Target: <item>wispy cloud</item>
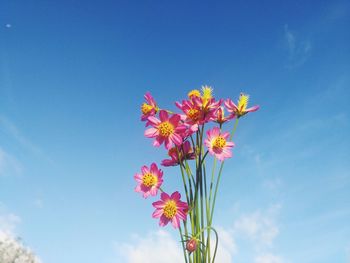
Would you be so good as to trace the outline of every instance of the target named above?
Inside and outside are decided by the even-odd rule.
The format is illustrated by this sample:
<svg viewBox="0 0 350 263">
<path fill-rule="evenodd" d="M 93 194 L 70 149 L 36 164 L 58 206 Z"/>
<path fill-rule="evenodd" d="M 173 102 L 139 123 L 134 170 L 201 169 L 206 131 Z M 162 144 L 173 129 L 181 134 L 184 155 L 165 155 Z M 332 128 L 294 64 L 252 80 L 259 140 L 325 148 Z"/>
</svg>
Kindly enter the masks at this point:
<svg viewBox="0 0 350 263">
<path fill-rule="evenodd" d="M 0 115 L 0 124 L 4 131 L 11 136 L 22 146 L 36 154 L 42 154 L 42 152 L 40 148 L 34 144 L 22 134 L 22 132 L 18 129 L 16 125 L 7 118 L 3 116 Z"/>
<path fill-rule="evenodd" d="M 15 236 L 16 228 L 21 221 L 21 218 L 18 216 L 12 213 L 8 213 L 2 204 L 0 202 L 0 240 L 2 240 L 6 237 L 11 236 Z"/>
<path fill-rule="evenodd" d="M 239 217 L 234 223 L 233 228 L 233 232 L 235 236 L 239 236 L 250 240 L 254 246 L 256 250 L 263 250 L 272 247 L 274 240 L 279 233 L 279 228 L 276 221 L 276 218 L 280 211 L 281 205 L 273 205 L 265 211 L 258 210 L 253 212 L 249 214 L 245 214 Z"/>
<path fill-rule="evenodd" d="M 257 263 L 284 263 L 285 261 L 280 257 L 276 255 L 270 253 L 266 253 L 266 254 L 259 255 L 256 257 L 254 262 Z"/>
<path fill-rule="evenodd" d="M 163 230 L 160 230 L 155 233 L 149 233 L 145 238 L 135 234 L 132 238 L 132 242 L 119 244 L 115 244 L 115 248 L 119 259 L 121 255 L 123 260 L 117 262 L 140 263 L 162 263 L 166 261 L 168 263 L 177 263 L 183 261 L 183 254 L 180 243 L 167 232 Z M 217 230 L 220 236 L 220 240 L 216 260 L 221 263 L 231 263 L 237 251 L 237 248 L 232 236 L 229 232 L 224 229 L 219 227 Z"/>
<path fill-rule="evenodd" d="M 118 255 L 122 256 L 125 261 L 121 261 L 119 262 L 138 263 L 162 263 L 166 259 L 170 263 L 176 263 L 182 261 L 182 256 L 180 248 L 178 242 L 175 241 L 168 232 L 161 230 L 157 231 L 159 232 L 149 234 L 145 237 L 141 237 L 137 235 L 133 235 L 131 243 L 116 244 L 115 247 L 117 251 Z"/>
<path fill-rule="evenodd" d="M 306 62 L 310 55 L 312 49 L 312 45 L 310 40 L 304 39 L 300 39 L 300 38 L 296 36 L 298 35 L 290 30 L 288 25 L 284 25 L 284 37 L 287 50 L 288 54 L 288 58 L 287 67 L 292 68 L 300 66 Z"/>
<path fill-rule="evenodd" d="M 50 163 L 54 163 L 51 158 L 50 158 L 44 153 L 40 147 L 39 147 L 26 137 L 14 123 L 10 120 L 4 116 L 0 115 L 0 127 L 3 131 L 5 133 L 11 137 L 24 148 L 34 154 L 40 156 L 44 158 Z"/>
<path fill-rule="evenodd" d="M 272 253 L 273 242 L 279 233 L 279 228 L 276 219 L 281 208 L 281 205 L 272 205 L 266 210 L 257 210 L 248 214 L 243 214 L 235 220 L 231 226 L 225 228 L 221 227 L 216 227 L 220 239 L 216 261 L 222 263 L 231 263 L 239 258 L 239 245 L 236 241 L 236 238 L 249 240 L 249 246 L 254 249 L 250 252 L 256 263 L 284 263 L 283 258 Z M 118 259 L 122 258 L 124 260 L 116 262 L 139 263 L 163 263 L 165 258 L 167 263 L 177 263 L 183 260 L 183 254 L 179 242 L 167 232 L 162 229 L 157 232 L 148 234 L 145 238 L 138 235 L 133 236 L 130 242 L 119 243 L 115 244 L 115 248 L 118 255 Z"/>
<path fill-rule="evenodd" d="M 0 147 L 0 176 L 12 175 L 16 175 L 21 173 L 22 171 L 22 166 L 21 164 L 16 158 L 5 151 Z"/>
</svg>

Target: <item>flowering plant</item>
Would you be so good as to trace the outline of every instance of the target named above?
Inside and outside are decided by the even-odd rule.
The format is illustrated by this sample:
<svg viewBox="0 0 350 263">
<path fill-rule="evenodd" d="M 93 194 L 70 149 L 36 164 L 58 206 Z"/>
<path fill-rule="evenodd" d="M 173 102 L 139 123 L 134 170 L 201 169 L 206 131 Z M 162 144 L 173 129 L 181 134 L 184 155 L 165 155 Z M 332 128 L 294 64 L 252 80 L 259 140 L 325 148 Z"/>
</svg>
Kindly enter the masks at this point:
<svg viewBox="0 0 350 263">
<path fill-rule="evenodd" d="M 215 261 L 218 242 L 218 234 L 212 225 L 216 199 L 219 185 L 225 160 L 232 157 L 232 150 L 235 145 L 232 140 L 240 118 L 250 112 L 258 111 L 259 106 L 248 108 L 249 95 L 241 93 L 237 105 L 230 99 L 224 100 L 216 100 L 213 96 L 212 88 L 208 86 L 203 86 L 201 91 L 193 90 L 188 93 L 188 99 L 174 103 L 182 113 L 176 113 L 160 108 L 149 92 L 144 95 L 145 101 L 141 107 L 142 114 L 141 120 L 146 122 L 146 129 L 144 135 L 149 138 L 154 138 L 153 146 L 160 147 L 163 143 L 168 152 L 168 157 L 160 162 L 162 166 L 179 166 L 186 199 L 181 202 L 181 195 L 178 191 L 168 194 L 163 189 L 163 171 L 159 169 L 156 163 L 152 163 L 149 167 L 145 165 L 141 167 L 141 173 L 136 173 L 134 177 L 137 183 L 135 191 L 141 193 L 144 198 L 155 196 L 160 192 L 160 200 L 152 203 L 155 210 L 152 215 L 153 218 L 159 218 L 159 225 L 164 226 L 171 223 L 174 228 L 179 230 L 185 262 L 194 263 L 209 263 Z M 223 130 L 224 125 L 235 119 L 231 133 Z M 208 173 L 208 158 L 211 154 L 213 161 L 211 174 Z M 215 247 L 211 249 L 211 233 L 215 234 Z M 230 115 L 225 116 L 225 108 Z M 221 165 L 217 168 L 217 162 Z"/>
</svg>

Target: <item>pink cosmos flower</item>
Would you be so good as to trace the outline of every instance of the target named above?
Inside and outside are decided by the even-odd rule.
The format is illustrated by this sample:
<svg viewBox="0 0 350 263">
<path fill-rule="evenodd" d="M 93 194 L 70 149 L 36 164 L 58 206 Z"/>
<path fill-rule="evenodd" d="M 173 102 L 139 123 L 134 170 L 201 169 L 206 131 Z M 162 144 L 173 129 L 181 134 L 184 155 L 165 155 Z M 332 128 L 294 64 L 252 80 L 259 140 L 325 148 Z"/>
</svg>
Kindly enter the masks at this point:
<svg viewBox="0 0 350 263">
<path fill-rule="evenodd" d="M 171 196 L 164 192 L 161 195 L 161 200 L 157 201 L 152 204 L 156 209 L 151 216 L 154 218 L 160 218 L 159 225 L 163 226 L 167 225 L 170 221 L 175 229 L 180 227 L 180 219 L 185 221 L 187 216 L 188 204 L 185 202 L 180 201 L 181 196 L 179 192 L 175 191 Z"/>
<path fill-rule="evenodd" d="M 163 178 L 163 171 L 157 167 L 156 163 L 152 163 L 150 167 L 150 169 L 146 166 L 142 166 L 141 170 L 141 174 L 136 173 L 134 177 L 137 183 L 135 190 L 137 192 L 143 193 L 143 197 L 146 198 L 151 195 L 152 196 L 156 196 L 161 185 L 162 185 L 163 181 L 162 176 Z"/>
<path fill-rule="evenodd" d="M 207 137 L 204 142 L 207 147 L 208 147 L 209 153 L 215 156 L 218 160 L 222 161 L 226 158 L 228 158 L 232 157 L 232 155 L 231 148 L 235 146 L 233 142 L 228 142 L 227 140 L 229 137 L 229 132 L 221 133 L 219 128 L 218 127 L 214 127 L 213 129 L 207 131 Z"/>
<path fill-rule="evenodd" d="M 198 129 L 198 124 L 200 124 L 204 123 L 204 112 L 199 105 L 198 105 L 192 100 L 183 100 L 182 103 L 178 102 L 174 103 L 178 108 L 184 112 L 184 115 L 182 115 L 182 119 L 186 124 L 190 126 L 190 130 L 195 131 L 199 130 Z"/>
<path fill-rule="evenodd" d="M 230 120 L 230 119 L 234 118 L 234 114 L 233 116 L 232 114 L 227 117 L 224 116 L 224 107 L 220 106 L 215 113 L 215 117 L 214 121 L 220 124 L 222 124 Z"/>
<path fill-rule="evenodd" d="M 145 130 L 145 136 L 149 138 L 155 138 L 153 145 L 158 147 L 164 142 L 166 149 L 170 149 L 174 145 L 181 145 L 183 141 L 181 134 L 185 132 L 186 128 L 181 122 L 181 118 L 179 114 L 174 114 L 169 118 L 167 111 L 161 110 L 159 114 L 160 119 L 159 119 L 151 115 L 148 119 L 149 124 L 154 127 Z"/>
<path fill-rule="evenodd" d="M 166 166 L 174 166 L 178 165 L 184 160 L 194 159 L 197 157 L 196 156 L 191 146 L 189 141 L 185 141 L 182 146 L 176 146 L 172 148 L 168 151 L 168 155 L 169 155 L 171 159 L 164 159 L 161 163 L 161 165 Z M 179 160 L 179 156 L 180 154 L 180 158 Z M 178 153 L 179 151 L 179 155 Z"/>
<path fill-rule="evenodd" d="M 154 99 L 148 91 L 144 96 L 146 102 L 144 102 L 141 106 L 141 110 L 142 114 L 141 119 L 143 121 L 145 121 L 149 118 L 147 117 L 153 116 L 157 113 L 158 109 L 157 105 Z"/>
<path fill-rule="evenodd" d="M 257 111 L 260 107 L 258 105 L 248 108 L 247 109 L 249 99 L 249 95 L 242 93 L 241 92 L 238 102 L 237 106 L 232 100 L 228 99 L 225 101 L 225 105 L 230 113 L 232 113 L 233 117 L 235 117 L 239 118 L 249 112 L 253 112 Z"/>
</svg>

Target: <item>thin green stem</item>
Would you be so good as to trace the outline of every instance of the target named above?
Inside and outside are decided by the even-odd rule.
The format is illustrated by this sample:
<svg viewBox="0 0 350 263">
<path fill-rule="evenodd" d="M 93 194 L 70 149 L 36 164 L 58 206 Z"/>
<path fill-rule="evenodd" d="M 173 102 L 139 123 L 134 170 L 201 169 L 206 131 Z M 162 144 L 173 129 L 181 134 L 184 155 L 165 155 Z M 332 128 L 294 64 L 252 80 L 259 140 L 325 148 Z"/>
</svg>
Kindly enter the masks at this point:
<svg viewBox="0 0 350 263">
<path fill-rule="evenodd" d="M 216 184 L 214 195 L 212 206 L 210 220 L 210 227 L 212 223 L 212 221 L 215 205 L 216 199 L 218 188 L 220 182 L 222 171 L 224 165 L 224 161 L 223 160 L 220 166 L 219 172 Z M 230 140 L 232 140 L 233 135 L 234 135 L 238 125 L 238 119 L 237 117 L 232 131 L 230 136 Z"/>
<path fill-rule="evenodd" d="M 180 225 L 179 230 L 180 236 L 183 250 L 184 258 L 185 258 L 185 262 L 188 263 L 187 256 L 187 254 L 183 238 L 182 229 L 181 231 L 181 227 Z"/>
</svg>

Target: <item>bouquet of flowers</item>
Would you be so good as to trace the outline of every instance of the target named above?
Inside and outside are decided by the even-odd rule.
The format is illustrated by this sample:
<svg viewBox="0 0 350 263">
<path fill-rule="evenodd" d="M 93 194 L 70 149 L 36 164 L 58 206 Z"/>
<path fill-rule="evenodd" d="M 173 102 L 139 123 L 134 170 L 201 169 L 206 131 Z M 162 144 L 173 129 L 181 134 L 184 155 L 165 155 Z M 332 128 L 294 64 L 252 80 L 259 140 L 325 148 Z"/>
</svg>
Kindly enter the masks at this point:
<svg viewBox="0 0 350 263">
<path fill-rule="evenodd" d="M 159 218 L 159 225 L 163 227 L 170 222 L 174 228 L 179 230 L 185 263 L 206 263 L 215 262 L 218 243 L 218 234 L 212 225 L 216 199 L 225 160 L 232 157 L 232 149 L 235 145 L 232 139 L 235 133 L 240 118 L 250 112 L 258 111 L 259 106 L 248 107 L 249 96 L 243 93 L 240 94 L 237 105 L 231 99 L 223 100 L 216 100 L 213 96 L 213 89 L 208 86 L 203 86 L 201 91 L 193 90 L 188 93 L 188 99 L 174 103 L 181 112 L 177 113 L 161 108 L 148 91 L 144 96 L 145 100 L 141 107 L 142 115 L 140 119 L 146 123 L 145 137 L 154 139 L 153 146 L 158 147 L 162 145 L 168 150 L 168 158 L 161 161 L 161 165 L 166 167 L 173 166 L 179 166 L 186 199 L 181 201 L 181 195 L 178 190 L 170 194 L 163 187 L 163 172 L 155 162 L 149 166 L 143 165 L 140 173 L 136 173 L 134 177 L 137 183 L 135 191 L 141 193 L 143 197 L 156 196 L 160 191 L 160 200 L 151 203 L 155 209 L 152 215 L 153 218 Z M 225 130 L 227 123 L 234 122 L 231 132 Z M 214 242 L 213 236 L 215 236 L 215 245 L 211 247 Z M 225 117 L 225 110 L 229 113 Z M 213 160 L 209 161 L 211 155 Z"/>
</svg>

